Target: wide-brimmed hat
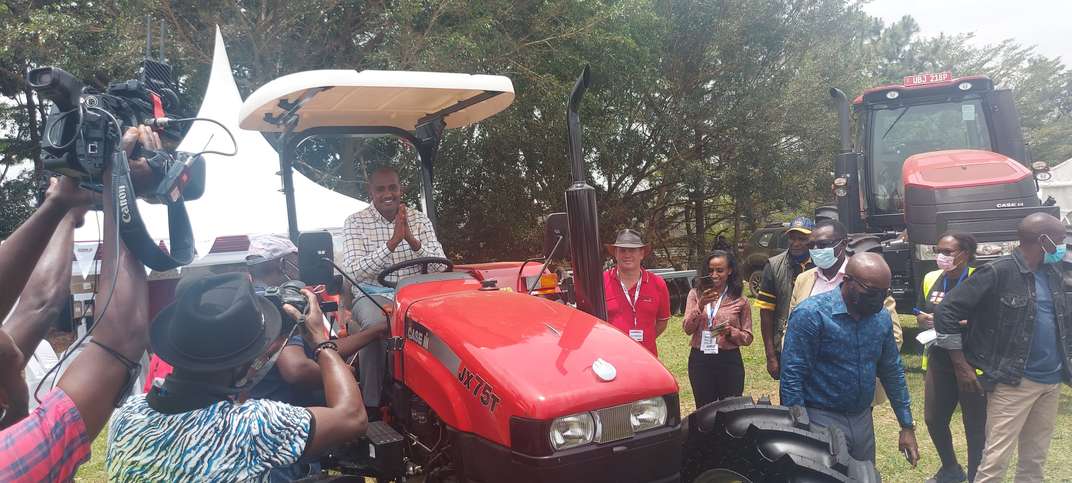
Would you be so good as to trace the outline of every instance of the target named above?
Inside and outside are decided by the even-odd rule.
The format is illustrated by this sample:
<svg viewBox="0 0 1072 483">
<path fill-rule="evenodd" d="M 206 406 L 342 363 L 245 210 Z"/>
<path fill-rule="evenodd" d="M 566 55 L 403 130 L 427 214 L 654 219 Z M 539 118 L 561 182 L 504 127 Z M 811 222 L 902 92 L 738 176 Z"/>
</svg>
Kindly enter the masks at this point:
<svg viewBox="0 0 1072 483">
<path fill-rule="evenodd" d="M 610 249 L 614 247 L 625 248 L 645 248 L 648 246 L 642 239 L 640 233 L 632 229 L 625 228 L 617 232 L 615 242 L 610 244 L 606 244 L 606 248 Z"/>
<path fill-rule="evenodd" d="M 786 232 L 798 232 L 806 235 L 810 235 L 815 226 L 815 222 L 810 218 L 801 216 L 795 218 L 790 222 L 789 227 Z"/>
<path fill-rule="evenodd" d="M 152 322 L 150 328 L 150 346 L 161 359 L 175 367 L 196 371 L 207 372 L 239 367 L 251 361 L 263 353 L 271 343 L 281 335 L 282 325 L 281 314 L 269 300 L 256 294 L 246 275 L 240 272 L 181 280 L 177 288 L 175 301 L 163 309 Z"/>
</svg>

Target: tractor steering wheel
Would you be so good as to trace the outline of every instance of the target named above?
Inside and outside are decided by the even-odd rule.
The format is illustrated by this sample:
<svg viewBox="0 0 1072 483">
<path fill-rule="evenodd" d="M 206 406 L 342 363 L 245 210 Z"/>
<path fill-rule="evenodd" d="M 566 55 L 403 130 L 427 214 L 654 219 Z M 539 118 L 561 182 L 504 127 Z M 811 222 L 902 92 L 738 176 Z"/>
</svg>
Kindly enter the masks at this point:
<svg viewBox="0 0 1072 483">
<path fill-rule="evenodd" d="M 411 260 L 400 262 L 385 268 L 378 275 L 377 280 L 381 286 L 392 288 L 396 288 L 397 282 L 389 282 L 386 277 L 400 270 L 414 266 L 421 266 L 420 274 L 427 274 L 429 264 L 438 264 L 447 266 L 445 272 L 453 272 L 453 263 L 448 259 L 441 257 L 420 257 Z"/>
</svg>

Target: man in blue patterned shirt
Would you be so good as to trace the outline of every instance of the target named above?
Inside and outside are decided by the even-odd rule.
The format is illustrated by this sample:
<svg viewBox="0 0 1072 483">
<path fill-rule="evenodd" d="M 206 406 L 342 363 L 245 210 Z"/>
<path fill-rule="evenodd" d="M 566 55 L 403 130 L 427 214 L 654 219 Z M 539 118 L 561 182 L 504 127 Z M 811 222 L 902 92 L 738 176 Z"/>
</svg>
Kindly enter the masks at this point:
<svg viewBox="0 0 1072 483">
<path fill-rule="evenodd" d="M 860 460 L 875 461 L 875 445 L 871 403 L 874 393 L 876 376 L 881 380 L 900 424 L 899 448 L 914 467 L 919 457 L 910 406 L 910 399 L 894 336 L 891 314 L 882 306 L 890 287 L 891 271 L 881 256 L 873 253 L 860 253 L 850 258 L 840 290 L 834 290 L 808 298 L 797 307 L 790 316 L 783 346 L 780 400 L 784 406 L 805 406 L 812 422 L 839 429 L 844 433 L 852 456 Z"/>
</svg>

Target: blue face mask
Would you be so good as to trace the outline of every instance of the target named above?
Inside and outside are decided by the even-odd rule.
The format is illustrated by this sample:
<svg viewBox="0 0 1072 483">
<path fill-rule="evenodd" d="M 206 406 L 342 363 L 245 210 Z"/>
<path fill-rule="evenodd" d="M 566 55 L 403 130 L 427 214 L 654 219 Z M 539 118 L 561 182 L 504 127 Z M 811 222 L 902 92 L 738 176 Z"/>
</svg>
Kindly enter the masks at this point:
<svg viewBox="0 0 1072 483">
<path fill-rule="evenodd" d="M 809 254 L 813 263 L 820 269 L 827 269 L 833 266 L 837 261 L 837 257 L 835 253 L 835 248 L 831 247 L 829 248 L 809 249 Z"/>
<path fill-rule="evenodd" d="M 1044 264 L 1054 264 L 1059 262 L 1063 260 L 1067 252 L 1066 245 L 1056 245 L 1056 250 L 1054 253 L 1044 252 Z"/>
</svg>

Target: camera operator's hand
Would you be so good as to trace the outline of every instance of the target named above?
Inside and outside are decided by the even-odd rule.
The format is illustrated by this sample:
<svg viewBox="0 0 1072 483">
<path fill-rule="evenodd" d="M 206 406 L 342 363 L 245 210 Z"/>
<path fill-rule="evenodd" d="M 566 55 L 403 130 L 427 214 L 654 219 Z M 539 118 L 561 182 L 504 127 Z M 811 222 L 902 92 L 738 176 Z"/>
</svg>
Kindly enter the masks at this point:
<svg viewBox="0 0 1072 483">
<path fill-rule="evenodd" d="M 92 204 L 93 200 L 92 192 L 88 190 L 81 188 L 77 180 L 66 176 L 58 178 L 50 178 L 49 186 L 45 194 L 45 202 L 55 203 L 59 206 L 66 210 L 71 210 L 81 208 L 84 215 L 84 209 Z"/>
<path fill-rule="evenodd" d="M 161 149 L 162 143 L 157 133 L 147 126 L 129 127 L 121 139 L 121 145 L 129 160 L 131 176 L 136 193 L 147 193 L 151 191 L 158 180 L 154 179 L 154 174 L 145 157 L 131 158 L 136 144 L 140 143 L 144 149 L 157 150 Z"/>
<path fill-rule="evenodd" d="M 304 319 L 303 337 L 307 338 L 310 343 L 317 345 L 328 340 L 323 324 L 323 316 L 316 296 L 309 290 L 303 288 L 302 293 L 307 299 L 309 310 Z M 302 322 L 302 314 L 296 308 L 286 303 L 283 308 L 286 314 L 296 321 Z"/>
</svg>

